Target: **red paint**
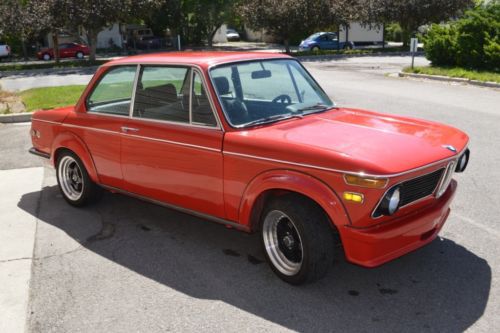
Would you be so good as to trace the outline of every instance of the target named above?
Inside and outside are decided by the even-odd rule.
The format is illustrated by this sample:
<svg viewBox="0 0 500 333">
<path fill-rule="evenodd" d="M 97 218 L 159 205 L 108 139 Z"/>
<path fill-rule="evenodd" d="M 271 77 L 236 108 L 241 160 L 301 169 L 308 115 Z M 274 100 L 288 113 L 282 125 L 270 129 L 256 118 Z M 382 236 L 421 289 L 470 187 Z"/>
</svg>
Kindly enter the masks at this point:
<svg viewBox="0 0 500 333">
<path fill-rule="evenodd" d="M 135 56 L 112 61 L 99 69 L 75 107 L 35 112 L 32 127 L 42 133 L 40 138 L 33 137 L 34 147 L 53 156 L 61 148 L 71 149 L 81 158 L 94 181 L 153 199 L 241 224 L 243 230 L 254 231 L 258 216 L 252 213 L 262 196 L 272 191 L 278 195 L 284 191 L 298 192 L 314 200 L 325 212 L 340 233 L 347 259 L 363 266 L 374 267 L 426 244 L 435 238 L 449 214 L 449 206 L 456 189 L 456 183 L 452 182 L 446 193 L 439 199 L 431 196 L 401 209 L 392 216 L 372 218 L 371 213 L 388 187 L 446 166 L 447 161 L 459 155 L 441 147 L 452 144 L 460 154 L 469 142 L 466 134 L 452 127 L 427 121 L 354 109 L 336 109 L 318 114 L 242 130 L 230 127 L 225 119 L 217 98 L 212 98 L 223 129 L 205 128 L 88 113 L 84 101 L 92 88 L 109 67 L 126 64 L 183 64 L 196 67 L 203 72 L 211 96 L 215 97 L 214 87 L 210 83 L 208 72 L 209 66 L 228 62 L 261 58 L 287 58 L 278 54 L 239 52 L 185 52 Z M 386 189 L 370 189 L 347 185 L 343 179 L 344 172 L 370 174 L 389 178 L 389 183 Z M 357 204 L 341 199 L 344 190 L 364 194 L 364 204 Z M 137 133 L 123 133 L 121 126 L 137 128 Z"/>
</svg>

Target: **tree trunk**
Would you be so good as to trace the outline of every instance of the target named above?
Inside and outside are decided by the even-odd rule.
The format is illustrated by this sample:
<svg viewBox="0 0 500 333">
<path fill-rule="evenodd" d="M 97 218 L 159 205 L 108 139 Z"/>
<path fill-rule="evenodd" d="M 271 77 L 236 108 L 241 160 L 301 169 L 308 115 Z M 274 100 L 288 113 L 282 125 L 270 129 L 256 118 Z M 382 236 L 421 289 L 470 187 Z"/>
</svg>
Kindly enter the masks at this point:
<svg viewBox="0 0 500 333">
<path fill-rule="evenodd" d="M 385 49 L 385 41 L 386 37 L 385 30 L 385 24 L 382 24 L 382 49 Z"/>
<path fill-rule="evenodd" d="M 213 46 L 213 39 L 217 31 L 220 27 L 223 24 L 219 24 L 217 25 L 216 25 L 214 30 L 209 33 L 208 40 L 208 44 L 209 48 L 212 48 Z"/>
<path fill-rule="evenodd" d="M 22 47 L 23 57 L 25 61 L 28 61 L 28 56 L 26 44 L 26 41 L 24 37 L 21 37 L 21 41 Z"/>
<path fill-rule="evenodd" d="M 289 38 L 288 37 L 284 39 L 285 52 L 288 54 L 290 54 L 291 53 L 289 41 Z"/>
<path fill-rule="evenodd" d="M 53 47 L 54 53 L 54 58 L 56 63 L 59 63 L 60 59 L 59 48 L 58 33 L 55 29 L 52 34 Z"/>
<path fill-rule="evenodd" d="M 97 30 L 90 28 L 87 32 L 87 37 L 90 50 L 89 58 L 89 62 L 95 62 L 96 60 L 97 39 Z"/>
</svg>

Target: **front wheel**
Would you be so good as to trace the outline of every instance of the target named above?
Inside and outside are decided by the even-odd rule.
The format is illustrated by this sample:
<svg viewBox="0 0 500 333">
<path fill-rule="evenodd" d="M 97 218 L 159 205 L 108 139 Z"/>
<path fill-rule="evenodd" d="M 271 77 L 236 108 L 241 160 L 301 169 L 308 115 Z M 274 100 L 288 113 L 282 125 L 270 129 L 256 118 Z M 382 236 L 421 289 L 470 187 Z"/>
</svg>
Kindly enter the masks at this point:
<svg viewBox="0 0 500 333">
<path fill-rule="evenodd" d="M 292 194 L 275 198 L 266 206 L 261 219 L 261 240 L 267 260 L 275 274 L 287 283 L 296 285 L 313 282 L 325 276 L 332 261 L 334 249 L 334 238 L 328 219 L 323 211 L 317 204 L 297 195 Z"/>
<path fill-rule="evenodd" d="M 43 60 L 47 61 L 51 60 L 51 58 L 50 54 L 46 53 L 44 53 L 42 59 L 43 57 Z"/>
<path fill-rule="evenodd" d="M 70 204 L 77 207 L 83 206 L 95 200 L 99 199 L 102 189 L 90 179 L 89 175 L 80 159 L 73 153 L 69 151 L 65 151 L 58 157 L 56 171 L 57 179 L 60 190 L 65 200 Z"/>
<path fill-rule="evenodd" d="M 84 53 L 79 51 L 79 52 L 76 53 L 76 58 L 79 59 L 83 59 L 84 57 Z"/>
<path fill-rule="evenodd" d="M 311 51 L 313 52 L 317 52 L 321 49 L 317 46 L 315 46 L 311 48 Z"/>
</svg>

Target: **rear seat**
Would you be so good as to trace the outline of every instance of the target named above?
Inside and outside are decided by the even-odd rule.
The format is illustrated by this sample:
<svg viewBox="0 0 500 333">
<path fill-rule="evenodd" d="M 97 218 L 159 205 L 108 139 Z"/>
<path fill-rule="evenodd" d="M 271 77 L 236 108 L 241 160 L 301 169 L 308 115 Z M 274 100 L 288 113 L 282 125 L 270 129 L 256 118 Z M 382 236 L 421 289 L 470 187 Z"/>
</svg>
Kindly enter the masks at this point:
<svg viewBox="0 0 500 333">
<path fill-rule="evenodd" d="M 175 86 L 172 84 L 166 84 L 137 90 L 134 106 L 134 116 L 143 118 L 182 122 L 189 122 L 189 105 L 184 105 L 182 96 L 178 96 Z"/>
</svg>

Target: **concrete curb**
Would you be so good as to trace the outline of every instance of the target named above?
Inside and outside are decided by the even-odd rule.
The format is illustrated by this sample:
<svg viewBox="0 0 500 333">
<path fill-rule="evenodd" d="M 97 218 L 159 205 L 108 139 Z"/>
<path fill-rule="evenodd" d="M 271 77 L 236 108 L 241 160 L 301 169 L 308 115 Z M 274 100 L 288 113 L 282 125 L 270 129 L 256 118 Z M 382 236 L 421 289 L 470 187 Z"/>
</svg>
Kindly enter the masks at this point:
<svg viewBox="0 0 500 333">
<path fill-rule="evenodd" d="M 29 122 L 31 121 L 32 113 L 18 113 L 16 114 L 12 114 L 0 115 L 0 123 L 12 123 Z"/>
<path fill-rule="evenodd" d="M 315 60 L 322 60 L 322 59 L 326 60 L 333 59 L 350 58 L 357 57 L 384 56 L 388 57 L 399 56 L 411 56 L 411 52 L 379 52 L 375 53 L 371 53 L 351 54 L 334 54 L 312 55 L 294 55 L 293 53 L 290 55 L 302 61 Z M 423 56 L 425 52 L 417 52 L 414 56 Z"/>
<path fill-rule="evenodd" d="M 420 74 L 399 72 L 398 75 L 400 77 L 404 77 L 417 78 L 434 80 L 439 81 L 450 82 L 454 82 L 473 85 L 485 87 L 500 88 L 500 83 L 492 82 L 488 82 L 463 78 L 458 78 L 436 75 Z"/>
<path fill-rule="evenodd" d="M 60 68 L 50 68 L 30 69 L 20 70 L 0 71 L 0 79 L 15 76 L 25 76 L 48 75 L 58 75 L 81 74 L 92 74 L 96 71 L 99 66 L 88 66 L 84 67 L 80 67 Z"/>
</svg>

